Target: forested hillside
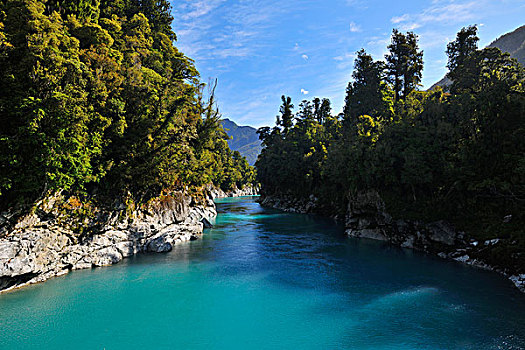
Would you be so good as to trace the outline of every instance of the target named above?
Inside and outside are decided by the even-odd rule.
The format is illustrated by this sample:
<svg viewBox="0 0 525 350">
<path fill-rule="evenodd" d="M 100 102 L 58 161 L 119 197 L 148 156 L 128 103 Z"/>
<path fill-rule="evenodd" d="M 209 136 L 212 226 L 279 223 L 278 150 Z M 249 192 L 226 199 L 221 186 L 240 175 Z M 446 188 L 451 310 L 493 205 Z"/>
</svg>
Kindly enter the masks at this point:
<svg viewBox="0 0 525 350">
<path fill-rule="evenodd" d="M 506 52 L 510 54 L 510 57 L 515 58 L 521 65 L 525 65 L 525 25 L 524 25 L 509 33 L 503 35 L 494 41 L 486 47 L 491 48 L 491 47 L 500 49 L 502 52 Z M 431 90 L 437 86 L 448 89 L 452 82 L 449 78 L 445 77 L 443 79 L 433 85 L 430 89 Z"/>
<path fill-rule="evenodd" d="M 487 46 L 490 47 L 495 47 L 499 49 L 504 52 L 508 52 L 512 57 L 517 59 L 520 64 L 525 65 L 525 25 L 524 25 L 509 33 L 503 35 Z"/>
<path fill-rule="evenodd" d="M 248 161 L 250 165 L 254 165 L 261 150 L 262 146 L 255 128 L 248 126 L 239 126 L 232 121 L 226 118 L 221 121 L 222 125 L 230 139 L 228 140 L 228 144 L 231 149 L 235 151 L 239 151 Z"/>
<path fill-rule="evenodd" d="M 438 88 L 431 91 L 418 91 L 423 67 L 422 53 L 418 45 L 418 36 L 412 32 L 402 33 L 394 29 L 385 62 L 375 61 L 364 50 L 358 51 L 352 80 L 347 86 L 344 113 L 338 116 L 331 115 L 329 100 L 302 101 L 294 114 L 295 107 L 290 98 L 282 97 L 281 113 L 275 126 L 258 129 L 264 148 L 257 163 L 258 177 L 265 195 L 292 195 L 296 198 L 308 198 L 311 194 L 318 198 L 320 210 L 332 214 L 344 214 L 350 197 L 357 193 L 370 190 L 377 191 L 386 204 L 386 209 L 394 218 L 415 219 L 427 221 L 446 219 L 478 239 L 507 238 L 506 242 L 483 252 L 502 261 L 511 261 L 514 266 L 525 266 L 525 70 L 515 59 L 495 48 L 478 49 L 477 27 L 469 27 L 461 30 L 454 41 L 447 46 L 449 78 L 453 83 L 448 94 Z"/>
<path fill-rule="evenodd" d="M 175 47 L 176 35 L 171 28 L 170 2 L 166 0 L 63 0 L 7 0 L 0 3 L 0 206 L 4 208 L 17 204 L 29 204 L 48 193 L 61 190 L 80 196 L 119 196 L 130 193 L 135 199 L 144 200 L 168 191 L 187 188 L 191 192 L 211 183 L 228 190 L 253 181 L 254 172 L 243 157 L 228 148 L 226 135 L 220 124 L 220 116 L 214 106 L 213 91 L 207 91 L 192 61 Z"/>
</svg>

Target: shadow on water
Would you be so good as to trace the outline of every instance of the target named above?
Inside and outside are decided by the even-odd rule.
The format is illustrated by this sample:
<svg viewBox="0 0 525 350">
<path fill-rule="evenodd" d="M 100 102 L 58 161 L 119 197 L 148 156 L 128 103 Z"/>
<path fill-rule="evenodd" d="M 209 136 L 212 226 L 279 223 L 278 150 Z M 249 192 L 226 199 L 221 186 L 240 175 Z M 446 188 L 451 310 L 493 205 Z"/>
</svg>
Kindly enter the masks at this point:
<svg viewBox="0 0 525 350">
<path fill-rule="evenodd" d="M 250 237 L 249 250 L 257 253 L 249 255 L 251 269 L 255 266 L 267 271 L 266 280 L 281 287 L 295 289 L 297 293 L 314 290 L 320 293 L 336 295 L 337 305 L 329 307 L 325 304 L 313 309 L 317 313 L 327 312 L 345 318 L 349 324 L 345 338 L 348 346 L 361 348 L 367 344 L 377 348 L 385 344 L 403 344 L 408 331 L 422 346 L 431 339 L 445 348 L 467 348 L 471 349 L 494 348 L 520 348 L 525 345 L 525 299 L 505 278 L 497 274 L 481 270 L 411 250 L 401 248 L 382 242 L 345 237 L 343 228 L 330 220 L 313 216 L 284 213 L 278 210 L 262 208 L 247 200 L 240 203 L 233 201 L 221 205 L 220 211 L 229 214 L 217 224 L 220 231 L 222 224 L 228 225 L 236 221 L 237 225 L 256 224 L 248 229 L 244 227 L 238 229 Z M 242 264 L 235 267 L 240 270 L 245 269 Z M 253 258 L 260 263 L 254 264 Z"/>
</svg>

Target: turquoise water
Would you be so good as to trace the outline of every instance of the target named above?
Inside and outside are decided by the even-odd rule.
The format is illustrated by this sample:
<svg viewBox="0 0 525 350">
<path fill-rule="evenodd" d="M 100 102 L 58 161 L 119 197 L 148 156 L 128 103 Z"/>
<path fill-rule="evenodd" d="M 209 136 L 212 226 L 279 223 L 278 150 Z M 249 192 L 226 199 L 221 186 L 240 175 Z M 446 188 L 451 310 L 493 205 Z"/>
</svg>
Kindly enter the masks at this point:
<svg viewBox="0 0 525 350">
<path fill-rule="evenodd" d="M 213 229 L 207 230 L 202 240 L 179 246 L 167 254 L 140 255 L 111 267 L 79 271 L 11 293 L 0 295 L 0 349 L 325 349 L 523 349 L 525 345 L 525 297 L 501 276 L 377 242 L 345 238 L 342 229 L 329 220 L 262 208 L 251 198 L 221 200 L 218 204 L 219 215 Z"/>
</svg>

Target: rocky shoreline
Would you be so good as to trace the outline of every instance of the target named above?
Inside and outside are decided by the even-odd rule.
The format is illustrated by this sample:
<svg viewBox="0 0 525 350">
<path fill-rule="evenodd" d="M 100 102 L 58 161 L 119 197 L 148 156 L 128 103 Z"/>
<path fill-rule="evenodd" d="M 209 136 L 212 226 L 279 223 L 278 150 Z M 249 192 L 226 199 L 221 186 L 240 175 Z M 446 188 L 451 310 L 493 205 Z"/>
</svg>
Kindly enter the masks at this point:
<svg viewBox="0 0 525 350">
<path fill-rule="evenodd" d="M 401 247 L 414 249 L 438 256 L 445 259 L 449 259 L 502 274 L 509 278 L 518 289 L 525 293 L 525 274 L 521 271 L 500 266 L 494 266 L 486 262 L 481 255 L 486 250 L 504 243 L 502 239 L 495 239 L 483 241 L 477 241 L 468 237 L 466 233 L 456 231 L 449 223 L 442 221 L 428 223 L 406 220 L 395 220 L 386 212 L 384 203 L 376 192 L 370 191 L 351 196 L 343 218 L 333 216 L 338 220 L 344 222 L 346 234 L 350 237 L 371 239 L 384 241 Z M 308 199 L 299 199 L 289 195 L 270 196 L 266 195 L 261 197 L 260 201 L 261 205 L 275 208 L 289 212 L 302 213 L 322 213 L 318 199 L 311 195 Z"/>
<path fill-rule="evenodd" d="M 139 253 L 150 252 L 158 253 L 171 251 L 174 245 L 197 239 L 202 235 L 203 229 L 211 226 L 211 222 L 217 214 L 213 199 L 223 197 L 250 195 L 257 194 L 257 188 L 248 187 L 242 190 L 237 190 L 226 193 L 219 189 L 210 188 L 204 201 L 197 202 L 187 194 L 179 192 L 153 200 L 148 205 L 135 209 L 119 201 L 110 209 L 93 209 L 93 214 L 81 219 L 80 226 L 91 228 L 90 234 L 79 234 L 71 222 L 79 221 L 73 214 L 83 208 L 69 208 L 71 200 L 65 199 L 60 193 L 38 203 L 32 212 L 17 219 L 11 212 L 0 213 L 0 293 L 8 291 L 66 274 L 70 271 L 95 267 L 107 266 L 118 263 L 123 259 Z M 64 206 L 67 210 L 64 215 Z"/>
<path fill-rule="evenodd" d="M 248 186 L 245 187 L 241 189 L 236 189 L 229 191 L 226 192 L 219 188 L 211 188 L 213 187 L 208 188 L 210 194 L 213 199 L 218 198 L 237 197 L 258 195 L 259 191 L 258 187 Z"/>
</svg>

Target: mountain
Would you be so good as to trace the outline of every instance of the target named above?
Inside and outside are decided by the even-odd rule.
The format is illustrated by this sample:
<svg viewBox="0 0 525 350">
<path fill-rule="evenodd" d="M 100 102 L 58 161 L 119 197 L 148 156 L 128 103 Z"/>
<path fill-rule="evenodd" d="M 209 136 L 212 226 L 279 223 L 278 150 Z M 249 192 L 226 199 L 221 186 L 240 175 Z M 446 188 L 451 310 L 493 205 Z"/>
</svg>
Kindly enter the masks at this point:
<svg viewBox="0 0 525 350">
<path fill-rule="evenodd" d="M 248 126 L 240 126 L 228 119 L 223 119 L 221 122 L 223 127 L 227 134 L 231 138 L 228 142 L 229 147 L 233 150 L 239 151 L 242 155 L 246 157 L 250 165 L 254 165 L 261 150 L 262 146 L 255 128 Z"/>
<path fill-rule="evenodd" d="M 510 53 L 511 57 L 515 58 L 519 61 L 521 65 L 525 65 L 525 25 L 524 25 L 511 32 L 503 35 L 487 46 L 490 47 L 495 47 L 500 49 L 501 51 Z"/>
<path fill-rule="evenodd" d="M 521 65 L 525 66 L 525 25 L 524 25 L 509 33 L 505 34 L 501 36 L 486 47 L 495 47 L 500 49 L 501 51 L 509 53 L 511 57 L 516 58 Z M 437 86 L 447 87 L 451 85 L 451 80 L 445 77 L 430 87 L 429 91 L 433 89 Z"/>
</svg>

